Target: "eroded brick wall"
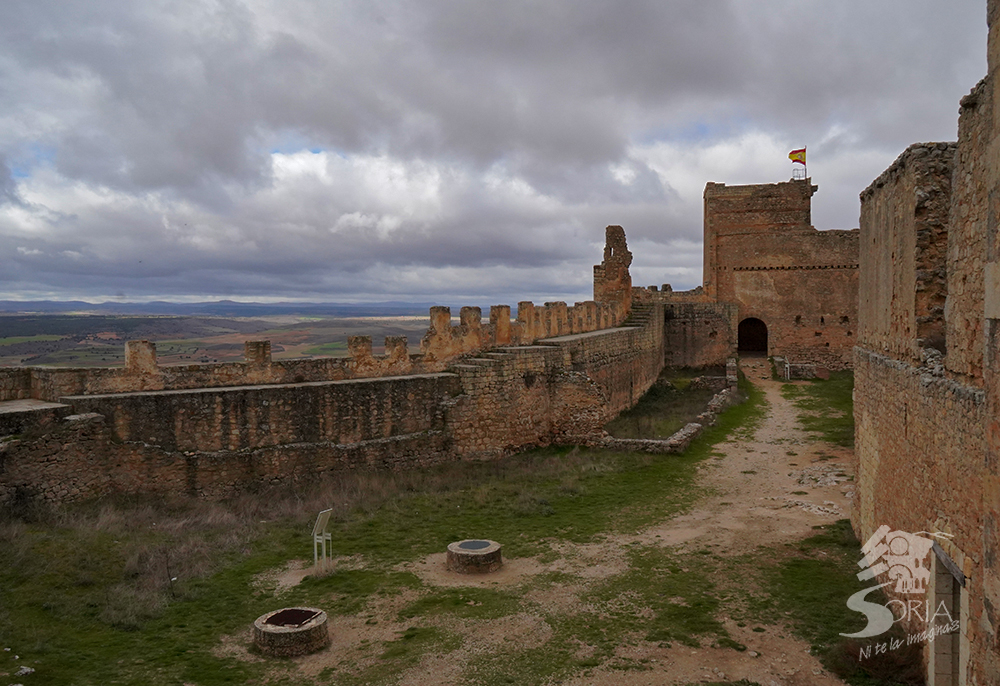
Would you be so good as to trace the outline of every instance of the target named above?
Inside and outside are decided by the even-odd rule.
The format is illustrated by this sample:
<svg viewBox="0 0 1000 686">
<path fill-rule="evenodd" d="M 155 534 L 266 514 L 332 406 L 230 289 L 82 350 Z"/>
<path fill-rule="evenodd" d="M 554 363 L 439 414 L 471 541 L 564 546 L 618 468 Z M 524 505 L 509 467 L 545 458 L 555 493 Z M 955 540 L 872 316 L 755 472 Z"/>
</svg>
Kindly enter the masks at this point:
<svg viewBox="0 0 1000 686">
<path fill-rule="evenodd" d="M 112 430 L 100 415 L 77 415 L 50 431 L 15 445 L 0 446 L 0 503 L 20 493 L 54 502 L 61 502 L 124 493 L 138 493 L 168 495 L 184 494 L 212 498 L 231 496 L 247 489 L 314 478 L 330 472 L 347 469 L 390 470 L 434 465 L 455 459 L 449 440 L 441 430 L 434 430 L 345 444 L 330 442 L 279 445 L 244 451 L 188 452 L 168 451 L 159 446 L 142 443 L 124 443 L 114 438 Z"/>
<path fill-rule="evenodd" d="M 125 367 L 99 368 L 18 367 L 0 369 L 0 400 L 31 398 L 54 402 L 64 396 L 163 390 L 177 390 L 263 384 L 288 384 L 312 381 L 327 381 L 421 372 L 426 371 L 420 356 L 407 354 L 405 337 L 390 337 L 386 339 L 387 355 L 372 356 L 370 337 L 356 337 L 367 339 L 367 354 L 363 354 L 364 345 L 355 348 L 353 357 L 271 361 L 267 341 L 247 341 L 246 362 L 181 365 L 156 365 L 155 354 L 144 356 L 143 363 Z M 155 353 L 155 344 L 143 341 L 129 341 L 127 345 L 143 343 Z"/>
<path fill-rule="evenodd" d="M 5 368 L 0 368 L 0 401 L 18 400 L 31 398 L 31 373 L 29 369 L 24 367 L 9 367 Z"/>
<path fill-rule="evenodd" d="M 499 349 L 487 355 L 464 360 L 448 369 L 461 377 L 464 392 L 447 412 L 449 433 L 455 437 L 455 449 L 464 456 L 493 456 L 528 446 L 556 442 L 584 443 L 599 437 L 604 423 L 636 402 L 655 381 L 663 367 L 663 339 L 659 306 L 653 306 L 643 313 L 635 312 L 633 325 L 611 330 L 570 335 L 543 340 L 536 345 Z"/>
<path fill-rule="evenodd" d="M 972 647 L 971 671 L 982 676 L 989 647 L 996 644 L 995 630 L 989 630 L 995 616 L 985 601 L 985 590 L 992 576 L 985 573 L 984 518 L 989 500 L 983 479 L 983 449 L 988 407 L 984 390 L 947 378 L 942 367 L 920 367 L 860 348 L 856 349 L 854 366 L 855 384 L 854 400 L 858 487 L 852 519 L 861 541 L 867 540 L 881 524 L 894 530 L 943 532 L 953 535 L 952 539 L 935 539 L 967 577 L 968 609 L 966 637 Z M 907 630 L 917 632 L 927 628 L 913 623 Z"/>
<path fill-rule="evenodd" d="M 983 354 L 984 267 L 990 258 L 987 240 L 988 228 L 991 223 L 995 234 L 997 210 L 1000 206 L 997 187 L 996 152 L 993 97 L 994 87 L 990 79 L 984 79 L 962 100 L 959 121 L 959 143 L 955 164 L 952 212 L 950 218 L 947 260 L 948 305 L 946 315 L 948 350 L 946 365 L 951 372 L 979 384 L 982 376 Z"/>
</svg>

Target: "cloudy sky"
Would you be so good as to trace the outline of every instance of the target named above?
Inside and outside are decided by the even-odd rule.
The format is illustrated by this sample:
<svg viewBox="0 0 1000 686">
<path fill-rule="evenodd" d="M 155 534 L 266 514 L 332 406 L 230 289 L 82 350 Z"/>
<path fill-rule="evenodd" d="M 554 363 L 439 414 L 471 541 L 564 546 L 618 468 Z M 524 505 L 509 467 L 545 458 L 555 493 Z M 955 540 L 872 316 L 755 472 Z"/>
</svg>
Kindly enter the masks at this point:
<svg viewBox="0 0 1000 686">
<path fill-rule="evenodd" d="M 455 0 L 4 0 L 0 9 L 0 299 L 213 299 L 343 301 L 411 300 L 477 304 L 590 298 L 592 265 L 599 260 L 605 224 L 624 225 L 634 256 L 634 282 L 688 288 L 701 283 L 701 197 L 705 182 L 768 183 L 790 178 L 789 150 L 808 145 L 810 174 L 821 189 L 814 198 L 813 222 L 819 229 L 857 227 L 858 193 L 911 142 L 955 139 L 958 101 L 985 73 L 985 3 L 980 0 L 648 0 L 459 1 Z"/>
</svg>

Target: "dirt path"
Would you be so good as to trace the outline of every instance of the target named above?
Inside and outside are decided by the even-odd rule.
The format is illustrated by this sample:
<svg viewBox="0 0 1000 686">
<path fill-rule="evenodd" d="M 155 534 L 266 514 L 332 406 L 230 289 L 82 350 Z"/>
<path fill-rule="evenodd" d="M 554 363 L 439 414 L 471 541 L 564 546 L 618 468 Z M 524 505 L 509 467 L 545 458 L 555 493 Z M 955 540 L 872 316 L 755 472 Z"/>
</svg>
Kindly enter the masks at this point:
<svg viewBox="0 0 1000 686">
<path fill-rule="evenodd" d="M 486 577 L 470 577 L 444 571 L 443 554 L 398 567 L 416 574 L 429 586 L 476 586 L 505 587 L 522 593 L 527 610 L 496 620 L 450 620 L 448 629 L 462 634 L 462 647 L 444 654 L 429 654 L 403 674 L 398 683 L 420 685 L 461 683 L 464 668 L 480 654 L 509 654 L 545 643 L 552 632 L 542 615 L 553 612 L 571 615 L 587 607 L 581 597 L 593 584 L 628 570 L 628 553 L 636 544 L 669 547 L 673 552 L 690 554 L 707 547 L 723 559 L 809 537 L 814 527 L 848 517 L 853 483 L 847 479 L 851 451 L 814 440 L 800 428 L 795 406 L 780 394 L 781 383 L 771 379 L 767 360 L 744 362 L 743 371 L 765 393 L 768 414 L 755 430 L 741 431 L 716 447 L 714 456 L 700 465 L 698 483 L 713 492 L 692 510 L 631 536 L 611 536 L 584 546 L 563 542 L 552 543 L 557 560 L 543 563 L 535 559 L 508 560 L 502 572 Z M 636 637 L 620 647 L 615 658 L 645 665 L 645 671 L 623 670 L 606 663 L 562 684 L 636 686 L 748 680 L 766 686 L 832 686 L 844 683 L 825 672 L 818 660 L 808 653 L 809 646 L 782 626 L 744 627 L 729 617 L 720 617 L 732 639 L 747 646 L 742 652 L 730 648 L 654 643 Z M 303 674 L 313 678 L 325 670 L 353 672 L 378 660 L 363 648 L 395 639 L 405 627 L 398 618 L 399 609 L 416 596 L 381 598 L 356 616 L 330 617 L 334 644 L 328 651 L 296 660 Z M 534 575 L 559 571 L 575 580 L 554 586 L 532 587 Z M 307 570 L 288 568 L 284 585 L 297 583 Z M 237 649 L 231 639 L 226 652 Z M 581 643 L 581 656 L 588 648 Z"/>
<path fill-rule="evenodd" d="M 750 437 L 734 437 L 716 447 L 716 457 L 700 466 L 700 482 L 716 492 L 688 513 L 651 528 L 636 537 L 617 539 L 624 546 L 635 540 L 647 545 L 675 546 L 678 550 L 694 550 L 712 544 L 721 556 L 733 556 L 806 538 L 814 533 L 813 527 L 849 517 L 853 481 L 849 480 L 850 450 L 817 441 L 801 429 L 796 407 L 779 393 L 783 383 L 771 380 L 769 363 L 764 359 L 744 362 L 742 369 L 755 385 L 763 389 L 769 406 L 766 418 Z M 596 670 L 592 676 L 565 682 L 569 684 L 614 684 L 618 686 L 637 686 L 745 679 L 766 686 L 831 686 L 845 683 L 825 671 L 819 661 L 808 652 L 809 645 L 777 625 L 758 633 L 727 619 L 724 625 L 735 640 L 747 646 L 745 653 L 723 648 L 692 649 L 681 646 L 665 649 L 648 646 L 642 657 L 657 661 L 658 669 L 642 673 Z"/>
</svg>

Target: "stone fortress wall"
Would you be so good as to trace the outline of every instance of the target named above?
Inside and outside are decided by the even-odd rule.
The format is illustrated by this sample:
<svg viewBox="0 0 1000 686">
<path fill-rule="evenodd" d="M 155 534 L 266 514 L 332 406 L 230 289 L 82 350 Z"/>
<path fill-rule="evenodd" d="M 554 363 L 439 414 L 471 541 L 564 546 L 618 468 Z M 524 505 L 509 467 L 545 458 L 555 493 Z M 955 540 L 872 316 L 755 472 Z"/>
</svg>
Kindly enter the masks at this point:
<svg viewBox="0 0 1000 686">
<path fill-rule="evenodd" d="M 370 337 L 355 337 L 349 342 L 350 358 L 274 362 L 266 340 L 246 343 L 244 364 L 157 366 L 152 342 L 128 342 L 124 369 L 17 368 L 0 370 L 4 400 L 32 399 L 51 402 L 36 412 L 21 413 L 27 423 L 6 429 L 25 433 L 20 439 L 0 444 L 0 501 L 21 493 L 52 500 L 70 500 L 116 492 L 187 493 L 218 498 L 250 486 L 292 480 L 344 468 L 399 468 L 460 459 L 486 459 L 536 445 L 600 441 L 605 421 L 634 404 L 658 377 L 664 361 L 662 312 L 658 303 L 631 305 L 630 255 L 622 227 L 608 227 L 604 262 L 595 268 L 595 301 L 574 305 L 520 303 L 517 320 L 511 322 L 509 307 L 492 307 L 490 324 L 481 324 L 478 308 L 463 308 L 459 325 L 452 326 L 447 308 L 432 308 L 431 325 L 418 355 L 408 355 L 405 339 L 388 339 L 384 356 L 372 356 Z"/>
<path fill-rule="evenodd" d="M 928 599 L 936 609 L 942 603 L 959 620 L 960 632 L 924 645 L 929 686 L 996 683 L 1000 670 L 1000 322 L 1000 262 L 997 189 L 1000 184 L 1000 130 L 996 118 L 997 70 L 1000 66 L 1000 0 L 988 0 L 989 73 L 961 102 L 957 143 L 924 143 L 912 145 L 861 194 L 861 232 L 859 324 L 854 354 L 856 443 L 858 487 L 852 523 L 863 542 L 882 525 L 908 532 L 946 532 L 932 555 Z"/>
<path fill-rule="evenodd" d="M 550 302 L 538 307 L 530 302 L 519 302 L 516 319 L 511 321 L 511 309 L 508 305 L 491 306 L 489 323 L 483 323 L 480 307 L 461 307 L 459 324 L 453 326 L 450 307 L 431 307 L 429 330 L 421 341 L 419 354 L 409 355 L 407 337 L 386 337 L 384 355 L 373 356 L 370 336 L 349 337 L 349 357 L 272 361 L 269 341 L 247 341 L 242 363 L 203 364 L 158 366 L 155 344 L 147 341 L 126 342 L 124 368 L 0 367 L 0 400 L 36 399 L 53 402 L 71 396 L 163 390 L 173 390 L 345 380 L 443 371 L 454 358 L 499 346 L 531 344 L 540 339 L 609 329 L 620 325 L 630 313 L 632 289 L 628 269 L 631 260 L 622 226 L 611 226 L 606 229 L 605 261 L 595 267 L 595 301 L 580 302 L 570 306 L 563 302 Z"/>
</svg>

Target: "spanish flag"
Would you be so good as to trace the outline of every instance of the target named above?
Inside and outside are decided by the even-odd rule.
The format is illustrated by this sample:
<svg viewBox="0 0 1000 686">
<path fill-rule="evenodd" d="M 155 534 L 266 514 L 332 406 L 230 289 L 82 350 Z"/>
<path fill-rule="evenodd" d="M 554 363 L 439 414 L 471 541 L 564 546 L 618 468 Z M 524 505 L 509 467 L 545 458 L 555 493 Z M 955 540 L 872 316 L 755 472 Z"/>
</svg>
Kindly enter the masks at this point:
<svg viewBox="0 0 1000 686">
<path fill-rule="evenodd" d="M 799 163 L 806 166 L 806 147 L 801 149 L 791 151 L 788 156 L 790 160 L 794 163 Z"/>
</svg>

